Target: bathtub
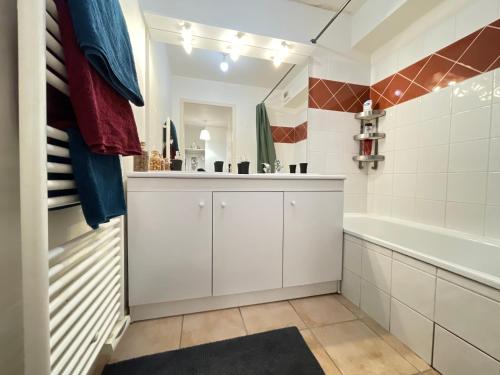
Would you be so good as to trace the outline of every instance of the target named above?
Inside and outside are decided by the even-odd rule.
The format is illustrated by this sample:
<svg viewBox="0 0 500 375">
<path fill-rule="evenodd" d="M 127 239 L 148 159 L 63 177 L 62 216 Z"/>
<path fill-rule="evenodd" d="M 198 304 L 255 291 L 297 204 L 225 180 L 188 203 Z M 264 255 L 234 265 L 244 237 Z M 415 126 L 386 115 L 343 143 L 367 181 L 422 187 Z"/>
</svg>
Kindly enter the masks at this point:
<svg viewBox="0 0 500 375">
<path fill-rule="evenodd" d="M 344 232 L 351 235 L 414 258 L 500 290 L 500 240 L 487 239 L 444 228 L 425 225 L 409 221 L 377 216 L 358 214 L 345 214 L 344 219 Z"/>
<path fill-rule="evenodd" d="M 465 234 L 457 231 L 391 218 L 357 214 L 347 214 L 344 218 L 343 273 L 340 292 L 367 315 L 396 337 L 443 375 L 469 374 L 500 375 L 500 326 L 497 321 L 500 314 L 500 241 Z"/>
</svg>

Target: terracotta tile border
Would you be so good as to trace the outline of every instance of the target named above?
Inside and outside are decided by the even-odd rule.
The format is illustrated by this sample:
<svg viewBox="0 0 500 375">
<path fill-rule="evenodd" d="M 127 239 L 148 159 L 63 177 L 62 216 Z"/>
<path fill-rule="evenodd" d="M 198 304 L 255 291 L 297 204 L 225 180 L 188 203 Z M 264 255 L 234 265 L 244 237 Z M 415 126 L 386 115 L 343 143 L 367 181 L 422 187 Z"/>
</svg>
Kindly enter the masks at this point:
<svg viewBox="0 0 500 375">
<path fill-rule="evenodd" d="M 307 139 L 307 121 L 301 124 L 294 127 L 276 126 L 271 126 L 271 129 L 274 143 L 296 143 L 301 141 Z"/>
<path fill-rule="evenodd" d="M 309 108 L 313 108 L 354 113 L 362 111 L 362 103 L 370 98 L 373 102 L 373 107 L 377 109 L 385 109 L 404 102 L 421 96 L 486 72 L 496 69 L 500 67 L 500 19 L 493 22 L 440 50 L 389 76 L 370 86 L 359 85 L 346 82 L 335 81 L 310 77 L 309 82 Z"/>
</svg>

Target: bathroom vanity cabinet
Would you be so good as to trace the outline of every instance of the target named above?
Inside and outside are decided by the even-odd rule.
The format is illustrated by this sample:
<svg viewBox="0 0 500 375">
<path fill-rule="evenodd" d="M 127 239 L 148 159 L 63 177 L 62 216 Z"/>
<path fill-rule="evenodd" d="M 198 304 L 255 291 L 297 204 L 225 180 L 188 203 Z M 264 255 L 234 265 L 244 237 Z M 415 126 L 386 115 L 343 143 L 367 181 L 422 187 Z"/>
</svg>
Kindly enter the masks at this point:
<svg viewBox="0 0 500 375">
<path fill-rule="evenodd" d="M 338 291 L 338 282 L 341 278 L 342 260 L 343 176 L 293 175 L 262 175 L 204 174 L 165 172 L 134 172 L 128 176 L 128 253 L 129 299 L 132 319 L 137 320 L 314 295 Z"/>
</svg>

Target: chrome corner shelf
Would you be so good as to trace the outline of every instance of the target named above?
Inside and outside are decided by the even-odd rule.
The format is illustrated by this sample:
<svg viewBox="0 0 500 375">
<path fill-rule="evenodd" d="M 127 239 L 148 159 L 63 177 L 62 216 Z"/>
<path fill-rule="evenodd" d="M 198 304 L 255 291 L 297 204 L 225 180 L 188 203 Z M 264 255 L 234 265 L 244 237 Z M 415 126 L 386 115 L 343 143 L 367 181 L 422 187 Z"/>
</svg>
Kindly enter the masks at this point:
<svg viewBox="0 0 500 375">
<path fill-rule="evenodd" d="M 355 119 L 361 120 L 364 121 L 371 121 L 377 119 L 386 115 L 386 111 L 384 110 L 374 110 L 370 113 L 360 112 L 355 114 Z"/>
<path fill-rule="evenodd" d="M 374 110 L 369 113 L 362 112 L 354 114 L 355 119 L 360 120 L 360 134 L 354 135 L 353 139 L 359 142 L 359 153 L 353 157 L 354 161 L 358 162 L 358 168 L 363 169 L 365 163 L 373 163 L 371 169 L 378 169 L 378 163 L 385 160 L 384 156 L 378 154 L 378 141 L 385 138 L 385 133 L 378 133 L 379 118 L 380 118 L 386 115 L 385 110 Z M 366 141 L 373 141 L 373 153 L 369 155 L 365 155 L 363 152 L 363 143 Z M 367 133 L 365 127 L 370 123 L 373 127 L 371 132 Z"/>
<path fill-rule="evenodd" d="M 358 134 L 353 136 L 353 139 L 358 141 L 365 140 L 373 140 L 384 139 L 386 135 L 385 133 L 370 133 L 366 134 Z"/>
<path fill-rule="evenodd" d="M 384 155 L 355 155 L 354 157 L 353 155 L 353 160 L 357 162 L 363 163 L 364 162 L 377 162 L 386 160 Z"/>
</svg>

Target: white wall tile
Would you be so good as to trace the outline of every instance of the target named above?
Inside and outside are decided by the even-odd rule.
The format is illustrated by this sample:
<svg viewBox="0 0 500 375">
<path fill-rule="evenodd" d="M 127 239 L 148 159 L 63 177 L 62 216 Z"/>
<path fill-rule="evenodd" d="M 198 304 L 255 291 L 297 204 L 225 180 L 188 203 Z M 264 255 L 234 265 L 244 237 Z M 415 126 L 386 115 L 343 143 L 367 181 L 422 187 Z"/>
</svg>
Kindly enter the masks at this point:
<svg viewBox="0 0 500 375">
<path fill-rule="evenodd" d="M 393 195 L 397 197 L 415 197 L 416 185 L 416 174 L 394 174 L 393 181 Z"/>
<path fill-rule="evenodd" d="M 484 205 L 449 202 L 446 208 L 446 227 L 457 230 L 475 234 L 482 235 L 483 231 Z"/>
<path fill-rule="evenodd" d="M 419 97 L 408 101 L 398 105 L 397 120 L 398 118 L 397 126 L 403 126 L 414 123 L 420 122 L 422 119 L 421 100 L 423 100 Z"/>
<path fill-rule="evenodd" d="M 500 172 L 500 138 L 493 138 L 490 142 L 490 146 L 489 165 L 489 171 L 495 171 Z"/>
<path fill-rule="evenodd" d="M 392 198 L 391 196 L 379 195 L 374 195 L 374 205 L 373 212 L 378 215 L 385 216 L 390 216 L 391 214 L 392 202 Z"/>
<path fill-rule="evenodd" d="M 346 173 L 344 167 L 343 159 L 343 155 L 342 153 L 338 154 L 328 153 L 326 157 L 326 163 L 325 170 L 327 174 L 344 174 Z"/>
<path fill-rule="evenodd" d="M 326 172 L 326 153 L 324 152 L 318 152 L 308 151 L 308 172 L 310 168 L 311 173 L 321 174 L 325 174 Z"/>
<path fill-rule="evenodd" d="M 500 206 L 486 206 L 485 225 L 484 235 L 491 237 L 500 238 Z"/>
<path fill-rule="evenodd" d="M 442 117 L 436 118 L 422 122 L 418 128 L 419 146 L 427 146 L 447 144 L 449 143 L 450 133 L 450 124 L 451 118 L 449 115 Z"/>
<path fill-rule="evenodd" d="M 366 194 L 367 190 L 367 176 L 363 174 L 359 173 L 355 174 L 350 174 L 346 176 L 345 185 L 345 189 L 346 193 L 355 194 Z"/>
<path fill-rule="evenodd" d="M 328 132 L 326 131 L 310 130 L 308 133 L 308 146 L 310 151 L 313 152 L 325 152 L 327 149 L 327 142 Z"/>
<path fill-rule="evenodd" d="M 415 220 L 415 198 L 393 197 L 392 204 L 392 209 L 391 216 L 403 219 L 410 220 Z"/>
<path fill-rule="evenodd" d="M 443 173 L 417 173 L 416 194 L 416 198 L 432 200 L 445 200 L 446 198 L 447 174 Z"/>
<path fill-rule="evenodd" d="M 394 171 L 394 161 L 395 157 L 394 156 L 395 152 L 393 151 L 386 151 L 388 152 L 380 153 L 385 156 L 385 160 L 383 162 L 379 163 L 379 168 L 385 172 L 390 173 Z"/>
<path fill-rule="evenodd" d="M 494 103 L 492 107 L 491 128 L 491 137 L 500 137 L 500 103 Z M 495 92 L 498 92 L 498 96 L 500 99 L 500 85 L 496 90 Z M 500 77 L 500 74 L 496 75 Z"/>
<path fill-rule="evenodd" d="M 364 194 L 354 194 L 344 193 L 344 212 L 349 213 L 363 213 L 367 212 L 367 197 L 366 193 Z"/>
<path fill-rule="evenodd" d="M 389 328 L 390 316 L 390 299 L 389 295 L 383 292 L 365 280 L 361 280 L 361 309 L 388 331 Z"/>
<path fill-rule="evenodd" d="M 395 148 L 395 139 L 396 131 L 394 130 L 386 130 L 388 131 L 384 131 L 386 135 L 386 137 L 380 140 L 379 141 L 379 152 L 382 153 L 389 151 L 393 151 Z"/>
<path fill-rule="evenodd" d="M 395 149 L 398 150 L 414 148 L 418 146 L 419 141 L 418 136 L 419 124 L 416 123 L 395 129 Z"/>
<path fill-rule="evenodd" d="M 428 363 L 432 362 L 432 354 L 434 325 L 432 321 L 426 318 L 407 306 L 392 298 L 391 309 L 390 332 L 416 353 Z"/>
<path fill-rule="evenodd" d="M 489 173 L 488 175 L 487 200 L 487 204 L 490 205 L 496 205 L 500 206 L 500 172 L 496 172 L 494 173 Z M 498 224 L 500 227 L 500 222 Z"/>
<path fill-rule="evenodd" d="M 445 213 L 445 201 L 436 201 L 420 199 L 417 199 L 415 205 L 415 218 L 417 221 L 431 225 L 442 226 L 444 225 Z"/>
<path fill-rule="evenodd" d="M 456 31 L 455 38 L 460 39 L 486 25 L 496 20 L 498 12 L 498 0 L 475 0 L 468 2 L 468 5 L 459 12 L 456 17 Z"/>
<path fill-rule="evenodd" d="M 490 133 L 491 109 L 490 105 L 455 114 L 452 116 L 451 127 L 450 142 L 456 142 L 465 141 L 484 138 L 488 138 Z"/>
<path fill-rule="evenodd" d="M 469 173 L 451 173 L 448 175 L 447 196 L 447 200 L 453 202 L 460 202 L 484 204 L 486 197 L 487 173 L 479 172 L 471 172 Z"/>
<path fill-rule="evenodd" d="M 395 106 L 390 108 L 386 109 L 386 115 L 379 120 L 379 126 L 380 130 L 386 132 L 393 129 L 397 127 L 397 122 L 398 106 Z"/>
<path fill-rule="evenodd" d="M 429 94 L 423 96 L 421 100 L 422 106 L 424 110 L 422 116 L 422 120 L 427 120 L 448 115 L 451 113 L 451 102 L 452 92 L 451 87 L 447 87 L 438 91 L 429 93 Z M 435 50 L 431 52 L 435 52 Z"/>
<path fill-rule="evenodd" d="M 500 68 L 497 68 L 494 72 L 494 77 L 493 96 L 493 103 L 500 103 Z"/>
<path fill-rule="evenodd" d="M 423 147 L 418 150 L 418 155 L 417 170 L 419 172 L 447 172 L 448 168 L 449 145 L 439 145 L 437 146 Z"/>
<path fill-rule="evenodd" d="M 357 306 L 361 305 L 360 304 L 361 288 L 361 278 L 350 271 L 344 268 L 342 280 L 342 284 L 341 288 L 342 290 L 342 294 L 353 303 Z"/>
<path fill-rule="evenodd" d="M 489 151 L 489 140 L 487 139 L 458 143 L 450 144 L 449 163 L 449 172 L 472 171 L 487 171 L 488 167 Z"/>
<path fill-rule="evenodd" d="M 375 178 L 375 194 L 388 195 L 392 195 L 393 193 L 393 174 L 380 174 L 379 176 Z"/>
<path fill-rule="evenodd" d="M 343 132 L 332 130 L 327 133 L 327 137 L 326 142 L 327 151 L 331 153 L 341 154 L 341 153 L 345 152 L 344 145 L 348 144 L 355 141 L 353 139 Z M 346 147 L 347 151 L 350 148 Z"/>
<path fill-rule="evenodd" d="M 415 173 L 417 169 L 417 155 L 418 149 L 411 149 L 409 150 L 399 150 L 395 151 L 394 172 L 399 173 Z"/>
<path fill-rule="evenodd" d="M 484 106 L 490 104 L 491 102 L 493 83 L 493 75 L 491 71 L 477 76 L 464 81 L 453 87 L 452 108 L 452 112 L 455 113 L 466 111 L 475 108 Z"/>
</svg>

